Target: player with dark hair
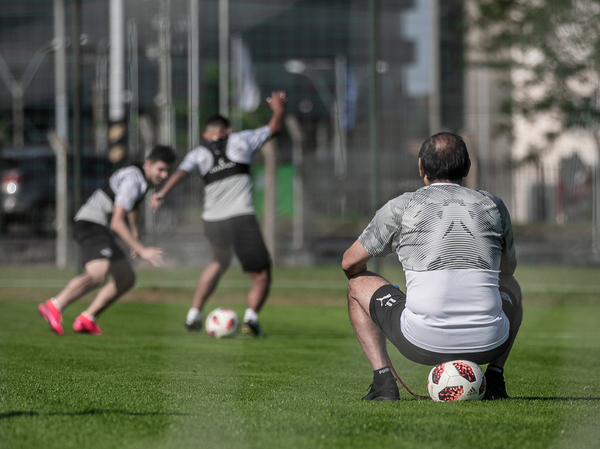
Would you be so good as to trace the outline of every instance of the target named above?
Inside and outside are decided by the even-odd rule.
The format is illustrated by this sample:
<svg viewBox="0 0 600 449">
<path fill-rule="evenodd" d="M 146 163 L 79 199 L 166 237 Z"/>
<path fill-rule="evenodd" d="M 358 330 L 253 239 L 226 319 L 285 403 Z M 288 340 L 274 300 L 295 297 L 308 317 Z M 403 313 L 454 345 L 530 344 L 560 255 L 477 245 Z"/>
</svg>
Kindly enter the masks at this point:
<svg viewBox="0 0 600 449">
<path fill-rule="evenodd" d="M 212 116 L 206 121 L 202 145 L 188 153 L 173 176 L 168 180 L 161 190 L 150 197 L 150 205 L 156 210 L 168 192 L 192 173 L 198 173 L 204 181 L 204 195 L 203 220 L 205 233 L 211 248 L 212 260 L 200 275 L 192 303 L 184 324 L 186 330 L 200 330 L 202 326 L 203 307 L 230 265 L 233 250 L 238 258 L 244 271 L 248 273 L 252 282 L 247 298 L 247 307 L 243 320 L 242 332 L 251 336 L 262 337 L 263 333 L 258 323 L 258 314 L 268 295 L 271 281 L 271 260 L 263 239 L 254 211 L 252 195 L 252 180 L 250 174 L 250 165 L 254 152 L 260 148 L 267 139 L 281 130 L 287 100 L 283 91 L 274 91 L 267 101 L 273 113 L 268 125 L 257 129 L 233 133 L 229 121 L 223 116 Z"/>
<path fill-rule="evenodd" d="M 418 166 L 426 187 L 390 200 L 377 213 L 365 230 L 343 256 L 342 267 L 349 281 L 348 294 L 350 321 L 374 373 L 373 382 L 365 400 L 399 400 L 398 386 L 389 366 L 385 337 L 408 359 L 417 363 L 429 365 L 460 359 L 488 365 L 486 373 L 487 389 L 484 399 L 507 399 L 503 371 L 522 319 L 521 290 L 513 275 L 517 264 L 509 214 L 501 199 L 487 192 L 469 189 L 461 185 L 470 168 L 470 161 L 465 143 L 461 137 L 450 133 L 439 133 L 427 139 L 420 150 Z M 373 257 L 381 257 L 394 252 L 398 255 L 406 276 L 406 294 L 376 273 L 367 271 L 367 262 Z"/>
<path fill-rule="evenodd" d="M 73 278 L 59 294 L 39 305 L 38 310 L 40 314 L 48 323 L 51 329 L 60 335 L 64 335 L 62 311 L 71 303 L 98 287 L 102 287 L 90 305 L 74 322 L 73 329 L 77 332 L 98 335 L 103 334 L 95 319 L 109 306 L 135 284 L 135 274 L 125 255 L 116 242 L 114 234 L 118 235 L 131 249 L 131 257 L 135 259 L 141 257 L 157 267 L 163 263 L 163 251 L 159 248 L 145 246 L 138 240 L 137 215 L 137 207 L 145 196 L 150 184 L 157 185 L 165 180 L 176 157 L 172 148 L 165 146 L 156 146 L 142 165 L 131 165 L 120 169 L 111 175 L 107 184 L 103 189 L 96 190 L 79 210 L 75 217 L 74 236 L 81 249 L 81 258 L 86 272 Z M 111 282 L 104 284 L 110 274 L 114 278 Z"/>
</svg>

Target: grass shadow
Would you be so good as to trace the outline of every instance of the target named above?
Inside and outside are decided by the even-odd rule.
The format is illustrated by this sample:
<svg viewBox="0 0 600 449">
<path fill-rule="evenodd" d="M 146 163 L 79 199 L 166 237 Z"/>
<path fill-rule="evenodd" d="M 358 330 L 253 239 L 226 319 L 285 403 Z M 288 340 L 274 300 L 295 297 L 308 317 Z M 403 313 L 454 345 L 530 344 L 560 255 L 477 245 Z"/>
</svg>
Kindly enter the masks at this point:
<svg viewBox="0 0 600 449">
<path fill-rule="evenodd" d="M 570 401 L 600 401 L 600 398 L 594 397 L 512 397 L 510 398 L 515 400 L 538 401 L 565 401 L 563 402 Z"/>
<path fill-rule="evenodd" d="M 54 412 L 42 413 L 34 411 L 11 411 L 4 413 L 0 413 L 0 419 L 5 419 L 23 416 L 80 416 L 91 415 L 112 414 L 116 414 L 132 416 L 185 416 L 192 415 L 188 413 L 168 412 L 132 412 L 121 410 L 112 410 L 93 409 L 79 412 Z"/>
</svg>

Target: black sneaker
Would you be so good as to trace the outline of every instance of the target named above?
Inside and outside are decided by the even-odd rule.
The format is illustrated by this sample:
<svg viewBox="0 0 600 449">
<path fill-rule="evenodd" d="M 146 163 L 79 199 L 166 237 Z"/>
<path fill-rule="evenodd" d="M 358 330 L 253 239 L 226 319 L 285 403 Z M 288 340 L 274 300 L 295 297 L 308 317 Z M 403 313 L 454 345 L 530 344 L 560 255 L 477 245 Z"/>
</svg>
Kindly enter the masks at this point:
<svg viewBox="0 0 600 449">
<path fill-rule="evenodd" d="M 505 383 L 503 375 L 504 374 L 489 368 L 485 371 L 486 385 L 486 390 L 484 395 L 483 400 L 491 400 L 508 399 L 509 397 L 506 391 Z"/>
<path fill-rule="evenodd" d="M 380 386 L 375 387 L 373 383 L 369 386 L 370 389 L 367 395 L 362 398 L 362 400 L 383 401 L 395 401 L 399 400 L 399 392 L 397 384 L 395 378 L 389 378 Z"/>
<path fill-rule="evenodd" d="M 261 328 L 257 322 L 249 321 L 247 321 L 243 323 L 242 329 L 242 333 L 246 335 L 251 337 L 264 338 L 264 334 Z"/>
<path fill-rule="evenodd" d="M 186 321 L 185 323 L 184 321 L 184 329 L 189 332 L 196 332 L 201 330 L 202 328 L 202 320 L 197 320 L 199 321 L 195 321 L 190 324 Z"/>
</svg>

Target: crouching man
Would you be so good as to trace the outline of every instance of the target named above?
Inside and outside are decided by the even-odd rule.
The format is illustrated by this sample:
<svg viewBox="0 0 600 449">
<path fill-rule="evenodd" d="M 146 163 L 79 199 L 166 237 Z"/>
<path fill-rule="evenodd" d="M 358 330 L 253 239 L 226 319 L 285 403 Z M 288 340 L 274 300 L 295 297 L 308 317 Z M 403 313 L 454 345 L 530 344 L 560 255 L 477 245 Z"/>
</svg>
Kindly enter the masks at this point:
<svg viewBox="0 0 600 449">
<path fill-rule="evenodd" d="M 460 136 L 449 133 L 439 133 L 426 140 L 419 153 L 418 169 L 426 187 L 390 200 L 377 213 L 365 230 L 343 256 L 342 267 L 348 279 L 348 296 L 350 321 L 374 373 L 372 385 L 364 400 L 399 400 L 399 393 L 395 378 L 390 370 L 386 345 L 386 338 L 408 359 L 417 363 L 429 365 L 460 359 L 488 365 L 486 372 L 487 388 L 484 400 L 507 398 L 503 370 L 522 320 L 521 290 L 513 275 L 517 265 L 509 213 L 501 199 L 487 192 L 469 189 L 461 185 L 471 166 L 465 143 Z M 367 270 L 367 262 L 373 257 L 383 257 L 394 251 L 398 256 L 406 276 L 406 294 L 379 275 Z"/>
</svg>

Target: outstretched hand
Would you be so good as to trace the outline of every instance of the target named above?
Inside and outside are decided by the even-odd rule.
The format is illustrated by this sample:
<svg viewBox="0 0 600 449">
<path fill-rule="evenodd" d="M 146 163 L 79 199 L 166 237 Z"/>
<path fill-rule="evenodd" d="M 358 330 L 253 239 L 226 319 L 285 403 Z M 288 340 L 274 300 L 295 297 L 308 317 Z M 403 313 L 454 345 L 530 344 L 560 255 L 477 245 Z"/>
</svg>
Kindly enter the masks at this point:
<svg viewBox="0 0 600 449">
<path fill-rule="evenodd" d="M 282 90 L 278 91 L 272 91 L 271 96 L 266 99 L 270 107 L 274 112 L 283 111 L 288 100 L 287 99 L 285 91 Z"/>
<path fill-rule="evenodd" d="M 145 247 L 144 249 L 139 251 L 140 257 L 150 262 L 153 266 L 158 267 L 164 264 L 164 257 L 163 259 L 164 252 L 161 248 L 151 247 Z"/>
<path fill-rule="evenodd" d="M 155 212 L 159 209 L 163 202 L 164 198 L 164 197 L 156 193 L 155 193 L 150 196 L 149 200 L 149 204 L 152 210 Z"/>
</svg>

